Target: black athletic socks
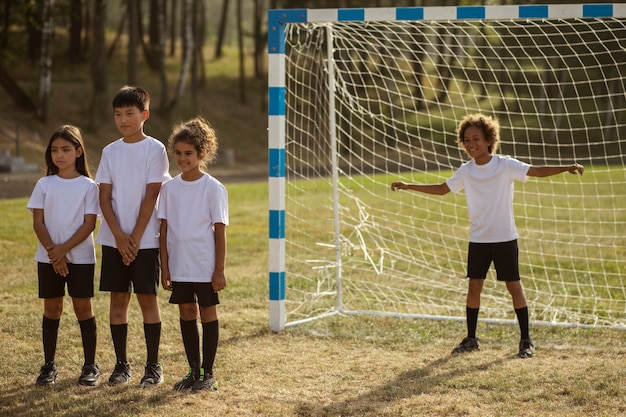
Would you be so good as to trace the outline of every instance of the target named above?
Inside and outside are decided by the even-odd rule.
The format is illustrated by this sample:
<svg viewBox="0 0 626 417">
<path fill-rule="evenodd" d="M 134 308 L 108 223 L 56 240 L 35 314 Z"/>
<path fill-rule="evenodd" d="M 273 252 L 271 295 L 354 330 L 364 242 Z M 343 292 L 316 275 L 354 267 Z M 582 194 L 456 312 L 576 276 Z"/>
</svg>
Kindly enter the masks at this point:
<svg viewBox="0 0 626 417">
<path fill-rule="evenodd" d="M 217 350 L 219 335 L 219 325 L 218 320 L 210 322 L 202 323 L 203 333 L 203 360 L 202 367 L 204 370 L 206 375 L 212 375 L 213 371 L 212 370 Z"/>
<path fill-rule="evenodd" d="M 189 365 L 192 369 L 199 369 L 201 360 L 200 358 L 199 333 L 196 319 L 186 321 L 181 318 L 180 323 L 181 333 L 184 346 Z"/>
<path fill-rule="evenodd" d="M 161 334 L 161 322 L 150 324 L 144 323 L 144 332 L 146 344 L 147 352 L 147 363 L 158 363 L 159 349 L 160 340 Z"/>
<path fill-rule="evenodd" d="M 466 307 L 466 316 L 467 322 L 468 338 L 476 338 L 476 332 L 477 324 L 479 309 L 475 308 Z"/>
<path fill-rule="evenodd" d="M 54 361 L 55 357 L 60 319 L 50 319 L 44 316 L 43 315 L 42 326 L 42 338 L 44 354 L 45 361 L 43 362 L 48 363 Z"/>
<path fill-rule="evenodd" d="M 117 361 L 127 363 L 127 344 L 128 324 L 126 323 L 124 324 L 110 325 L 111 334 L 115 353 Z"/>
<path fill-rule="evenodd" d="M 521 340 L 530 339 L 529 332 L 529 318 L 528 307 L 518 309 L 514 309 L 519 323 L 520 328 Z"/>
<path fill-rule="evenodd" d="M 82 341 L 83 345 L 84 355 L 84 365 L 90 365 L 95 364 L 95 358 L 97 339 L 97 334 L 96 321 L 95 317 L 81 321 L 78 321 L 80 328 Z"/>
</svg>

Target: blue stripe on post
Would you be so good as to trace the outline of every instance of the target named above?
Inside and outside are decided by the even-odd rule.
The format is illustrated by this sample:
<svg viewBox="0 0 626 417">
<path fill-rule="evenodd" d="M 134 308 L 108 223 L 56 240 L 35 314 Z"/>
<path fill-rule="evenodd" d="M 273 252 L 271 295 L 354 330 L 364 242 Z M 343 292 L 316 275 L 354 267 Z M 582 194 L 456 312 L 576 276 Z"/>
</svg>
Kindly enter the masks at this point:
<svg viewBox="0 0 626 417">
<path fill-rule="evenodd" d="M 269 299 L 272 301 L 279 301 L 285 299 L 285 272 L 269 272 Z"/>
<path fill-rule="evenodd" d="M 613 4 L 597 4 L 593 5 L 591 4 L 583 5 L 583 18 L 604 17 L 613 17 Z"/>
<path fill-rule="evenodd" d="M 268 177 L 285 177 L 285 161 L 285 157 L 286 153 L 284 148 L 270 148 L 268 151 Z"/>
<path fill-rule="evenodd" d="M 424 20 L 424 9 L 421 7 L 415 7 L 413 8 L 396 8 L 396 20 Z"/>
<path fill-rule="evenodd" d="M 484 19 L 486 15 L 485 8 L 484 6 L 458 6 L 457 9 L 457 19 Z"/>
<path fill-rule="evenodd" d="M 547 5 L 525 5 L 523 6 L 519 6 L 519 18 L 549 18 L 549 9 Z"/>
<path fill-rule="evenodd" d="M 285 210 L 269 210 L 269 239 L 285 239 Z"/>
<path fill-rule="evenodd" d="M 365 13 L 364 9 L 338 9 L 338 21 L 364 21 Z"/>
<path fill-rule="evenodd" d="M 278 116 L 285 115 L 285 87 L 268 87 L 268 101 L 269 99 L 268 108 L 268 114 L 271 116 Z"/>
</svg>

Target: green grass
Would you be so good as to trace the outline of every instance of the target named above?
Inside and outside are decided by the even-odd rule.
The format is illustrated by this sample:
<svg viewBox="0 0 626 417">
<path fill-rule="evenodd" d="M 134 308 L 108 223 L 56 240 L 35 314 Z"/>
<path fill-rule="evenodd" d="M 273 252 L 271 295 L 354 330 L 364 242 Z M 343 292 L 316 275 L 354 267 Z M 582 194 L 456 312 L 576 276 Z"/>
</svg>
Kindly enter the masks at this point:
<svg viewBox="0 0 626 417">
<path fill-rule="evenodd" d="M 464 195 L 433 196 L 407 191 L 391 192 L 388 184 L 397 179 L 419 183 L 440 183 L 452 174 L 446 170 L 435 174 L 403 173 L 394 178 L 389 174 L 364 177 L 348 176 L 340 178 L 340 210 L 342 302 L 346 311 L 379 311 L 413 315 L 439 315 L 463 317 L 466 292 L 465 276 L 468 227 L 467 213 Z M 520 267 L 531 311 L 531 320 L 589 324 L 623 324 L 626 305 L 623 278 L 626 268 L 623 257 L 626 241 L 619 229 L 626 221 L 626 210 L 621 209 L 620 196 L 626 194 L 622 167 L 611 169 L 587 169 L 583 178 L 566 174 L 544 179 L 532 178 L 526 184 L 516 184 L 515 209 L 520 240 Z M 329 179 L 314 179 L 310 181 L 290 181 L 287 188 L 287 230 L 288 312 L 293 320 L 334 310 L 337 303 L 332 291 L 336 289 L 335 280 L 332 194 Z M 482 317 L 511 319 L 510 297 L 493 278 L 485 286 Z"/>
<path fill-rule="evenodd" d="M 75 386 L 82 361 L 81 339 L 70 301 L 66 298 L 57 352 L 60 374 L 57 385 L 46 390 L 33 386 L 43 360 L 40 335 L 42 303 L 37 297 L 36 265 L 32 258 L 36 243 L 25 199 L 0 200 L 0 261 L 2 265 L 0 313 L 3 317 L 0 341 L 4 353 L 0 373 L 0 415 L 15 416 L 192 416 L 210 410 L 211 415 L 232 416 L 500 416 L 525 414 L 545 416 L 614 415 L 626 413 L 626 387 L 620 383 L 626 376 L 626 345 L 623 331 L 600 329 L 570 329 L 540 326 L 532 329 L 538 355 L 530 360 L 515 359 L 518 331 L 514 326 L 479 324 L 482 351 L 453 358 L 449 352 L 464 334 L 464 323 L 353 316 L 336 316 L 289 328 L 277 335 L 268 331 L 267 280 L 267 184 L 230 184 L 231 225 L 228 229 L 227 288 L 221 295 L 220 318 L 221 338 L 214 372 L 221 386 L 218 392 L 195 395 L 173 392 L 172 384 L 185 374 L 187 366 L 181 342 L 176 308 L 170 304 L 164 291 L 159 296 L 163 317 L 161 358 L 165 371 L 165 383 L 154 389 L 142 390 L 138 385 L 145 353 L 141 317 L 136 301 L 132 301 L 130 315 L 129 357 L 135 371 L 131 384 L 121 387 L 98 386 L 92 389 Z M 108 295 L 97 292 L 93 302 L 98 324 L 98 359 L 105 381 L 111 371 L 114 359 L 108 326 Z"/>
</svg>

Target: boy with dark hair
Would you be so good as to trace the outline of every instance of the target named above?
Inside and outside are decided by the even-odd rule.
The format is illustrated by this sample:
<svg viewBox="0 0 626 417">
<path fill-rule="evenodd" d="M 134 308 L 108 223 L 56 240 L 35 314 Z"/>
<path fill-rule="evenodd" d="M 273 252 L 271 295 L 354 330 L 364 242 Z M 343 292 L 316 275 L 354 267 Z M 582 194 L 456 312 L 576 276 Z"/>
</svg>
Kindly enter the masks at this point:
<svg viewBox="0 0 626 417">
<path fill-rule="evenodd" d="M 496 154 L 499 142 L 499 124 L 497 119 L 480 114 L 472 114 L 465 117 L 459 124 L 457 141 L 471 159 L 463 164 L 448 180 L 441 184 L 424 185 L 393 182 L 391 186 L 392 191 L 406 189 L 436 195 L 444 195 L 451 191 L 455 193 L 465 189 L 470 225 L 467 273 L 469 280 L 466 309 L 468 335 L 453 349 L 453 353 L 469 352 L 480 348 L 476 332 L 481 293 L 488 269 L 493 261 L 497 274 L 497 280 L 506 282 L 507 289 L 511 295 L 521 334 L 518 356 L 522 358 L 533 357 L 535 350 L 529 332 L 529 318 L 527 304 L 519 276 L 517 234 L 513 213 L 513 181 L 525 181 L 530 177 L 546 177 L 566 172 L 583 175 L 583 165 L 576 164 L 557 166 L 533 166 L 510 157 Z"/>
<path fill-rule="evenodd" d="M 163 382 L 163 371 L 158 359 L 161 330 L 161 319 L 157 296 L 159 277 L 159 227 L 155 207 L 162 183 L 169 179 L 169 163 L 164 145 L 154 138 L 146 135 L 143 129 L 145 121 L 149 118 L 150 95 L 142 88 L 124 85 L 113 98 L 114 121 L 123 137 L 104 147 L 95 180 L 100 185 L 99 198 L 103 219 L 96 242 L 102 245 L 102 260 L 100 290 L 110 292 L 110 328 L 117 362 L 109 380 L 110 385 L 126 383 L 131 379 L 131 369 L 127 356 L 128 310 L 131 298 L 131 290 L 135 292 L 143 316 L 147 355 L 145 373 L 140 383 L 143 388 Z"/>
</svg>

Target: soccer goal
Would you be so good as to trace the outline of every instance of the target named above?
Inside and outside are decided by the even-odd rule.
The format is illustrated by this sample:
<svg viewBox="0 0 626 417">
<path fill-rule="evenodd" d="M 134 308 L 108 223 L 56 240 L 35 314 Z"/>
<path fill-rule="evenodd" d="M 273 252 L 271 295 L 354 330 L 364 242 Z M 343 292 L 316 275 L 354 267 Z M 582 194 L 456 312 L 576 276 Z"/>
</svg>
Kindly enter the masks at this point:
<svg viewBox="0 0 626 417">
<path fill-rule="evenodd" d="M 536 165 L 582 163 L 586 169 L 583 177 L 566 174 L 516 184 L 514 204 L 520 244 L 520 267 L 532 322 L 552 325 L 625 328 L 626 324 L 626 50 L 626 4 L 547 5 L 275 10 L 268 11 L 269 55 L 269 309 L 271 330 L 336 314 L 360 314 L 456 320 L 465 319 L 466 263 L 469 224 L 463 194 L 439 196 L 389 190 L 391 181 L 442 183 L 467 157 L 456 143 L 456 128 L 463 115 L 480 112 L 497 117 L 502 127 L 500 152 Z M 507 288 L 490 274 L 482 291 L 481 320 L 492 322 L 513 322 L 514 314 Z"/>
</svg>

